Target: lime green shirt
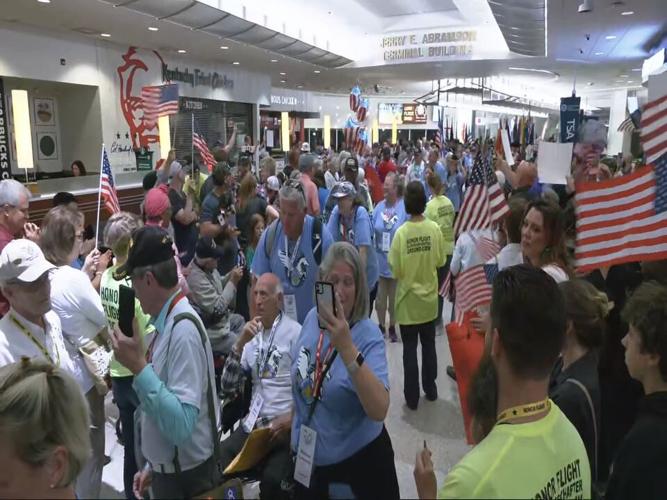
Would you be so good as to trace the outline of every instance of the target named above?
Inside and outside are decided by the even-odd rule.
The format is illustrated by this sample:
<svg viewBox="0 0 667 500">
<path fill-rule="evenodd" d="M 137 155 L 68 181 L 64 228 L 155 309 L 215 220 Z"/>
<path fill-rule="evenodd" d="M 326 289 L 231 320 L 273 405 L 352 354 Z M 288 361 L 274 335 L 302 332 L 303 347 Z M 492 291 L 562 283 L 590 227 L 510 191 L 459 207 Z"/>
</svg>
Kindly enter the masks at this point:
<svg viewBox="0 0 667 500">
<path fill-rule="evenodd" d="M 502 499 L 513 498 L 591 498 L 591 473 L 585 447 L 576 429 L 565 416 L 555 403 L 551 402 L 551 409 L 545 417 L 537 421 L 521 424 L 506 424 L 496 425 L 485 439 L 471 450 L 449 473 L 438 495 L 439 499 L 466 498 Z"/>
<path fill-rule="evenodd" d="M 450 200 L 445 195 L 439 195 L 432 198 L 427 204 L 424 214 L 426 218 L 435 222 L 440 227 L 444 240 L 444 250 L 445 256 L 453 255 L 454 245 L 454 229 L 453 229 L 455 213 L 454 206 Z"/>
<path fill-rule="evenodd" d="M 396 232 L 389 251 L 388 260 L 392 274 L 397 281 L 395 304 L 396 321 L 400 324 L 411 325 L 425 323 L 436 319 L 438 310 L 438 289 L 437 268 L 443 265 L 445 258 L 443 237 L 439 227 L 436 223 L 427 219 L 415 222 L 409 219 Z"/>
<path fill-rule="evenodd" d="M 109 326 L 112 330 L 118 323 L 119 295 L 119 288 L 120 284 L 131 286 L 131 281 L 127 279 L 119 281 L 115 280 L 112 275 L 117 266 L 113 266 L 105 271 L 102 275 L 100 285 L 100 294 L 102 303 Z M 154 330 L 153 326 L 149 324 L 150 320 L 150 316 L 144 313 L 138 300 L 135 299 L 135 316 L 138 322 L 139 328 L 142 333 L 142 338 Z M 113 377 L 121 377 L 132 376 L 131 372 L 117 361 L 114 356 L 111 361 L 110 366 L 110 375 Z"/>
</svg>

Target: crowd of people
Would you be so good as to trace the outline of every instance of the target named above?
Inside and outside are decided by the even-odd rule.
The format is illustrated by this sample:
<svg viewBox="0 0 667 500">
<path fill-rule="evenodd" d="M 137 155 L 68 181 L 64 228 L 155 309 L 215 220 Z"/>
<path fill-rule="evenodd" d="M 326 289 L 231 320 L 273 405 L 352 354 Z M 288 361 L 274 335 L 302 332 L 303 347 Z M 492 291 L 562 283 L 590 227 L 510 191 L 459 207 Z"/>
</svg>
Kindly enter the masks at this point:
<svg viewBox="0 0 667 500">
<path fill-rule="evenodd" d="M 241 155 L 235 165 L 227 161 L 227 150 L 216 151 L 217 165 L 206 175 L 199 157 L 177 159 L 172 152 L 159 169 L 146 175 L 140 213 L 118 212 L 104 222 L 102 235 L 91 235 L 74 196 L 60 192 L 40 226 L 29 221 L 30 192 L 16 180 L 0 180 L 0 497 L 99 498 L 105 463 L 105 398 L 110 390 L 119 412 L 118 436 L 124 447 L 123 481 L 125 498 L 185 498 L 206 495 L 239 476 L 259 481 L 260 498 L 399 498 L 399 489 L 391 436 L 384 424 L 390 405 L 386 343 L 402 342 L 404 405 L 417 412 L 422 394 L 428 402 L 438 399 L 436 338 L 453 318 L 443 318 L 445 295 L 454 301 L 469 268 L 494 263 L 490 303 L 475 309 L 474 327 L 484 338 L 485 350 L 467 393 L 474 446 L 438 485 L 434 471 L 439 459 L 425 445 L 417 455 L 413 474 L 420 498 L 662 498 L 667 490 L 667 463 L 662 454 L 667 428 L 667 263 L 661 261 L 614 265 L 581 276 L 573 266 L 573 182 L 565 190 L 539 184 L 535 162 L 519 159 L 513 169 L 483 141 L 435 143 L 421 140 L 408 144 L 375 144 L 356 151 L 344 146 L 336 153 L 303 143 L 291 149 L 280 172 L 273 157 L 263 154 L 256 166 L 251 155 Z M 494 171 L 509 208 L 495 225 L 454 234 L 475 166 L 483 163 Z M 249 470 L 227 473 L 252 437 L 267 436 Z M 122 295 L 134 290 L 132 324 L 122 328 Z M 316 301 L 322 283 L 332 285 L 331 303 Z M 573 162 L 573 178 L 592 166 Z M 456 366 L 446 370 L 456 379 Z"/>
</svg>

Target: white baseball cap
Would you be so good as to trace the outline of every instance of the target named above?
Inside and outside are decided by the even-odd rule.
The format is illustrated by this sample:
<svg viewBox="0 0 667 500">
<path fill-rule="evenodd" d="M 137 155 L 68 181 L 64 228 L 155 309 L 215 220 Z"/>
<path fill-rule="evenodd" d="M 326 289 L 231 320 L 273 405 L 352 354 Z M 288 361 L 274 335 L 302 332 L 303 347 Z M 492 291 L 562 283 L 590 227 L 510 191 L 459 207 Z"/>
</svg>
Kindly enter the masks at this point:
<svg viewBox="0 0 667 500">
<path fill-rule="evenodd" d="M 281 186 L 280 187 L 280 182 L 277 176 L 270 176 L 267 180 L 267 189 L 274 191 L 279 191 Z"/>
<path fill-rule="evenodd" d="M 300 150 L 303 152 L 310 153 L 310 145 L 308 142 L 304 142 L 301 146 Z"/>
<path fill-rule="evenodd" d="M 32 283 L 38 279 L 46 272 L 56 267 L 47 260 L 39 246 L 35 243 L 26 239 L 16 239 L 7 244 L 0 255 L 0 283 L 6 283 L 10 281 L 17 280 L 28 283 Z"/>
</svg>

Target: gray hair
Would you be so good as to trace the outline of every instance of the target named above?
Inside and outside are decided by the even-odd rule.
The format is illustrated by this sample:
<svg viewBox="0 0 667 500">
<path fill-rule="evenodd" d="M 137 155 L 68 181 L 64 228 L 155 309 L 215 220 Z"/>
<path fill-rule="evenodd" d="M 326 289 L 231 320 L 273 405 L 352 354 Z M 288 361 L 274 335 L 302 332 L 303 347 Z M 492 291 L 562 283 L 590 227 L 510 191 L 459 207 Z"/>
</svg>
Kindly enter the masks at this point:
<svg viewBox="0 0 667 500">
<path fill-rule="evenodd" d="M 369 291 L 365 272 L 359 252 L 353 245 L 347 242 L 337 242 L 331 245 L 319 268 L 319 280 L 326 281 L 335 264 L 341 261 L 350 266 L 353 273 L 355 284 L 355 301 L 350 320 L 351 324 L 368 317 L 369 303 Z"/>
<path fill-rule="evenodd" d="M 128 253 L 131 236 L 132 232 L 143 225 L 139 216 L 128 212 L 118 212 L 110 217 L 105 226 L 103 236 L 103 240 L 105 245 L 112 249 L 115 256 L 126 257 Z"/>
<path fill-rule="evenodd" d="M 31 197 L 31 192 L 21 183 L 13 179 L 6 179 L 1 181 L 0 182 L 0 206 L 5 205 L 9 205 L 13 207 L 18 207 L 20 204 L 20 198 L 22 194 L 29 200 Z"/>
<path fill-rule="evenodd" d="M 279 198 L 282 200 L 287 200 L 294 201 L 298 202 L 300 209 L 305 209 L 306 203 L 305 193 L 302 186 L 299 181 L 289 180 L 282 186 L 279 192 Z"/>
<path fill-rule="evenodd" d="M 141 278 L 149 272 L 152 273 L 157 283 L 161 288 L 170 289 L 178 285 L 178 271 L 176 262 L 175 259 L 171 259 L 161 262 L 145 266 L 137 267 L 133 270 L 132 275 Z"/>
<path fill-rule="evenodd" d="M 75 481 L 90 454 L 90 447 L 88 406 L 77 383 L 68 373 L 46 361 L 24 358 L 19 362 L 10 364 L 0 368 L 0 432 L 10 440 L 20 460 L 32 466 L 41 466 L 49 459 L 57 447 L 62 446 L 67 450 L 67 466 L 59 483 L 50 487 L 67 487 Z"/>
</svg>

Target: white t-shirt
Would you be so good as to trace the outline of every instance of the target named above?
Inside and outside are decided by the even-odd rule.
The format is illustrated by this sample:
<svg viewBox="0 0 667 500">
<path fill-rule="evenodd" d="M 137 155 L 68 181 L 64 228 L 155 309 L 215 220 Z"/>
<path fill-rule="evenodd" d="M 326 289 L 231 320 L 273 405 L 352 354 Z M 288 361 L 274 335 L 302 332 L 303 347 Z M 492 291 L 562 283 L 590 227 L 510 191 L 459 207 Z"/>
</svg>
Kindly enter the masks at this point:
<svg viewBox="0 0 667 500">
<path fill-rule="evenodd" d="M 520 243 L 509 243 L 501 249 L 497 256 L 489 260 L 486 264 L 497 264 L 499 271 L 509 267 L 522 264 L 524 261 Z"/>
<path fill-rule="evenodd" d="M 272 418 L 289 412 L 293 401 L 290 371 L 292 360 L 291 354 L 293 345 L 299 336 L 301 329 L 301 325 L 283 313 L 282 318 L 278 324 L 274 336 L 273 343 L 269 347 L 270 328 L 263 331 L 244 346 L 241 361 L 243 369 L 251 372 L 253 387 L 253 398 L 258 390 L 263 399 L 263 405 L 259 413 L 260 417 Z M 264 376 L 260 378 L 258 374 L 260 346 L 267 360 L 266 367 L 259 367 Z"/>
<path fill-rule="evenodd" d="M 0 321 L 0 367 L 19 361 L 24 356 L 52 361 L 55 365 L 74 375 L 73 363 L 66 349 L 62 334 L 60 322 L 58 317 L 52 310 L 44 314 L 45 330 L 26 319 L 12 308 Z M 28 334 L 24 332 L 23 327 L 30 333 L 35 341 L 31 340 Z M 46 349 L 50 359 L 45 357 L 42 348 Z"/>
<path fill-rule="evenodd" d="M 203 346 L 200 335 L 195 325 L 187 319 L 182 320 L 173 328 L 174 318 L 185 311 L 197 316 L 188 301 L 183 299 L 177 302 L 165 321 L 164 331 L 156 334 L 152 364 L 154 371 L 181 403 L 189 404 L 199 409 L 197 422 L 190 438 L 178 448 L 179 462 L 182 470 L 189 470 L 204 462 L 213 454 L 213 438 L 211 434 L 207 397 L 207 385 L 209 381 L 214 384 L 213 358 L 210 344 L 206 336 L 206 350 Z M 168 465 L 172 467 L 175 454 L 174 446 L 164 438 L 157 424 L 149 416 L 142 412 L 141 416 L 142 432 L 141 440 L 142 452 L 149 462 L 154 465 Z M 215 406 L 216 422 L 219 422 L 219 408 L 217 394 L 213 386 L 213 395 Z"/>
<path fill-rule="evenodd" d="M 78 348 L 90 340 L 94 339 L 102 329 L 107 328 L 107 321 L 99 294 L 92 285 L 88 276 L 83 272 L 66 265 L 56 269 L 50 274 L 52 310 L 59 316 L 67 350 L 74 363 L 75 377 L 85 394 L 93 387 L 94 383 L 92 378 L 86 367 Z"/>
<path fill-rule="evenodd" d="M 485 260 L 481 256 L 475 241 L 483 238 L 487 238 L 493 240 L 497 240 L 494 231 L 490 229 L 481 229 L 463 232 L 458 238 L 454 249 L 450 266 L 450 271 L 454 277 L 475 266 L 484 264 Z"/>
</svg>

